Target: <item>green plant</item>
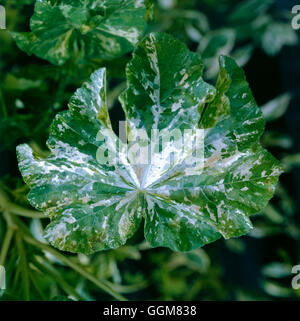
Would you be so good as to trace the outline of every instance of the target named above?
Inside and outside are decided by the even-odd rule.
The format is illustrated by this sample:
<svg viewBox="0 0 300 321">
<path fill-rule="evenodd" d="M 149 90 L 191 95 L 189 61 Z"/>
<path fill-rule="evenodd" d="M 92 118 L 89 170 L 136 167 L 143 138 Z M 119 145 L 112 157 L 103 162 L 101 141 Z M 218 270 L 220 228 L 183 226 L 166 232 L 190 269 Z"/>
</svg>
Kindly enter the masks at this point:
<svg viewBox="0 0 300 321">
<path fill-rule="evenodd" d="M 152 153 L 150 163 L 144 167 L 134 160 L 136 153 L 127 155 L 125 146 L 113 133 L 106 104 L 105 71 L 101 69 L 93 74 L 90 82 L 85 83 L 70 100 L 69 111 L 59 114 L 52 126 L 48 145 L 52 154 L 45 160 L 36 159 L 27 145 L 18 146 L 19 167 L 26 182 L 32 189 L 28 197 L 33 206 L 45 212 L 52 221 L 46 231 L 46 239 L 59 249 L 74 252 L 91 253 L 98 250 L 120 247 L 137 230 L 143 217 L 145 221 L 145 237 L 152 246 L 167 246 L 175 250 L 187 251 L 216 240 L 222 235 L 226 238 L 243 235 L 252 228 L 248 217 L 264 208 L 272 195 L 281 169 L 275 159 L 256 143 L 263 130 L 264 122 L 260 111 L 256 106 L 243 74 L 234 61 L 226 57 L 220 57 L 220 75 L 215 89 L 202 80 L 203 65 L 198 55 L 190 52 L 183 44 L 164 34 L 151 34 L 139 44 L 127 69 L 127 90 L 122 94 L 121 99 L 128 123 L 129 133 L 136 140 L 138 130 L 145 130 L 143 140 L 152 141 L 157 151 Z M 199 152 L 201 146 L 190 147 L 183 151 L 176 142 L 162 147 L 158 135 L 151 137 L 153 130 L 159 130 L 163 140 L 173 129 L 194 130 L 199 127 L 204 129 L 204 155 L 199 157 L 204 157 L 203 171 L 191 161 L 193 154 Z M 99 149 L 103 153 L 110 152 L 115 159 L 113 164 L 96 162 Z M 193 141 L 193 133 L 185 139 Z M 169 161 L 171 153 L 175 154 L 173 161 Z M 101 138 L 104 131 L 107 139 Z M 188 140 L 185 145 L 192 145 Z"/>
<path fill-rule="evenodd" d="M 295 208 L 284 179 L 278 184 L 272 201 L 264 207 L 273 194 L 279 171 L 278 162 L 260 146 L 259 139 L 264 127 L 263 115 L 269 125 L 261 137 L 261 143 L 275 154 L 282 164 L 286 174 L 299 164 L 299 157 L 290 153 L 292 139 L 272 122 L 285 113 L 292 95 L 283 94 L 262 107 L 262 115 L 254 101 L 242 71 L 229 57 L 218 59 L 220 55 L 232 56 L 239 66 L 245 65 L 256 48 L 271 49 L 270 54 L 278 54 L 282 44 L 295 44 L 295 33 L 283 22 L 268 1 L 261 1 L 258 7 L 255 1 L 244 1 L 245 7 L 254 5 L 259 12 L 245 19 L 236 13 L 234 17 L 247 22 L 241 30 L 231 19 L 215 19 L 215 13 L 220 17 L 227 17 L 229 12 L 244 12 L 241 8 L 234 9 L 236 1 L 168 1 L 167 5 L 161 1 L 137 1 L 140 5 L 137 11 L 131 7 L 129 16 L 141 27 L 130 35 L 131 42 L 117 37 L 124 46 L 115 54 L 102 49 L 94 55 L 86 36 L 101 37 L 101 19 L 105 14 L 102 8 L 83 7 L 83 1 L 38 1 L 34 11 L 31 0 L 1 2 L 6 6 L 8 28 L 20 47 L 33 56 L 29 57 L 15 48 L 11 37 L 7 31 L 0 32 L 0 136 L 3 159 L 11 165 L 0 178 L 0 265 L 5 265 L 7 272 L 7 290 L 0 292 L 0 300 L 71 300 L 138 299 L 172 300 L 177 299 L 228 299 L 298 297 L 299 293 L 290 289 L 287 271 L 295 261 L 292 250 L 284 245 L 268 247 L 270 253 L 278 253 L 276 257 L 261 265 L 261 290 L 253 291 L 246 286 L 228 281 L 222 255 L 224 249 L 240 258 L 251 258 L 247 245 L 247 238 L 232 238 L 186 252 L 178 253 L 163 247 L 153 249 L 153 246 L 165 246 L 181 251 L 198 247 L 208 241 L 196 238 L 199 225 L 204 236 L 209 235 L 211 241 L 229 230 L 221 221 L 215 222 L 217 209 L 241 210 L 245 214 L 264 213 L 253 218 L 255 228 L 249 234 L 251 239 L 274 239 L 278 236 L 288 237 L 296 244 L 300 234 L 294 215 Z M 156 47 L 166 46 L 165 54 L 159 55 L 159 74 L 167 80 L 169 74 L 186 67 L 188 76 L 182 84 L 175 85 L 171 80 L 163 81 L 159 88 L 166 96 L 166 109 L 180 105 L 189 110 L 180 120 L 204 130 L 208 136 L 215 133 L 210 142 L 215 143 L 219 134 L 228 146 L 220 153 L 231 153 L 242 160 L 256 160 L 259 153 L 270 161 L 264 165 L 245 163 L 258 174 L 266 170 L 262 182 L 265 187 L 259 200 L 246 178 L 231 191 L 213 190 L 210 184 L 215 183 L 202 176 L 202 181 L 206 194 L 199 198 L 179 188 L 175 177 L 160 186 L 159 192 L 167 191 L 176 202 L 175 210 L 171 212 L 168 197 L 155 197 L 155 208 L 144 211 L 145 218 L 154 211 L 158 213 L 159 225 L 144 233 L 140 215 L 132 224 L 132 230 L 122 238 L 114 223 L 105 232 L 114 239 L 111 243 L 93 239 L 93 224 L 87 224 L 86 239 L 92 242 L 81 243 L 83 248 L 70 243 L 79 239 L 75 234 L 64 243 L 53 229 L 56 223 L 65 223 L 67 205 L 73 211 L 81 205 L 87 211 L 89 203 L 83 204 L 87 199 L 77 187 L 85 180 L 79 178 L 77 186 L 56 185 L 57 192 L 66 192 L 74 198 L 84 196 L 81 201 L 58 205 L 56 201 L 62 196 L 53 190 L 47 195 L 40 192 L 47 177 L 44 164 L 54 157 L 53 146 L 68 142 L 81 152 L 83 147 L 74 140 L 58 132 L 66 116 L 73 125 L 77 119 L 76 128 L 87 129 L 93 121 L 91 114 L 80 123 L 71 109 L 82 105 L 74 91 L 87 93 L 86 99 L 92 95 L 86 86 L 94 81 L 94 87 L 99 88 L 106 67 L 106 82 L 101 91 L 101 98 L 108 103 L 96 106 L 105 112 L 95 124 L 108 124 L 108 110 L 112 108 L 110 134 L 116 138 L 116 114 L 122 118 L 116 97 L 126 88 L 125 67 L 129 61 L 127 72 L 127 90 L 120 96 L 129 125 L 129 135 L 144 127 L 149 130 L 153 123 L 153 115 L 149 112 L 145 122 L 143 108 L 154 105 L 151 98 L 159 89 L 152 85 L 158 73 L 150 71 L 153 66 L 152 51 L 145 45 L 151 38 Z M 37 27 L 36 21 L 50 22 L 49 31 L 63 37 L 62 29 L 72 36 L 59 55 L 60 45 Z M 241 126 L 242 118 L 249 121 L 254 116 L 237 114 L 233 111 L 244 101 L 233 96 L 237 92 L 249 98 L 248 109 L 258 116 L 254 123 Z M 21 144 L 19 159 L 30 161 L 30 171 L 21 165 L 30 186 L 24 186 L 22 178 L 16 168 L 15 146 L 25 141 L 33 151 Z M 226 237 L 246 234 L 252 226 L 247 214 L 243 216 Z M 264 34 L 271 30 L 274 23 L 283 27 L 286 32 L 276 32 L 275 51 L 270 44 L 263 45 Z M 236 134 L 240 129 L 247 139 L 239 142 L 236 135 L 226 138 L 222 124 L 233 124 Z M 202 59 L 170 36 L 154 33 L 138 43 L 151 30 L 169 32 L 202 55 Z M 204 214 L 196 227 L 184 224 L 193 215 L 195 206 L 202 207 Z M 86 253 L 105 248 L 119 248 L 90 254 L 73 254 L 59 251 L 48 245 L 45 234 L 52 244 L 64 250 Z M 45 13 L 55 11 L 63 22 L 60 30 Z M 173 118 L 167 114 L 159 122 L 161 128 L 168 128 Z M 238 200 L 247 197 L 250 207 L 238 202 L 233 205 L 226 193 Z M 150 85 L 144 93 L 139 96 L 141 79 L 147 79 Z M 15 31 L 26 30 L 30 13 L 33 12 L 31 32 L 23 34 Z M 222 174 L 214 177 L 215 181 L 231 180 L 229 167 L 225 178 Z M 188 91 L 182 85 L 197 82 L 198 88 Z M 189 210 L 182 219 L 176 220 L 181 213 L 180 204 Z M 40 207 L 46 199 L 52 201 L 53 209 Z M 95 148 L 88 144 L 87 157 L 95 156 Z M 32 204 L 46 213 L 33 210 L 27 199 L 28 193 Z M 128 25 L 120 18 L 122 36 Z M 66 166 L 75 166 L 71 157 L 64 161 Z M 120 209 L 108 217 L 122 218 Z M 217 155 L 205 144 L 205 154 Z M 95 129 L 89 139 L 96 140 L 99 131 Z M 38 175 L 34 177 L 32 170 L 37 165 L 40 169 Z M 103 172 L 106 176 L 114 171 L 108 166 Z M 135 47 L 135 53 L 132 60 L 128 53 Z M 48 133 L 50 153 L 45 145 Z M 172 216 L 168 222 L 161 220 L 168 215 Z M 181 98 L 188 99 L 186 104 L 179 103 Z M 63 157 L 67 157 L 66 149 L 61 149 Z M 177 181 L 185 179 L 181 171 Z M 119 195 L 120 190 L 115 189 L 113 196 Z M 100 200 L 96 194 L 91 203 Z M 243 167 L 237 162 L 236 172 Z M 78 14 L 86 20 L 75 19 Z M 194 102 L 198 102 L 199 110 L 194 107 Z M 144 200 L 142 191 L 138 200 Z M 50 124 L 58 112 L 50 130 Z M 96 149 L 102 144 L 98 140 Z M 130 166 L 121 168 L 125 172 Z M 67 103 L 72 95 L 67 111 Z M 48 216 L 52 221 L 48 226 Z M 214 79 L 219 75 L 216 85 Z M 97 162 L 95 169 L 100 170 Z"/>
<path fill-rule="evenodd" d="M 46 59 L 54 64 L 61 65 L 72 59 L 110 59 L 117 58 L 132 50 L 134 46 L 143 33 L 146 27 L 146 23 L 144 19 L 146 12 L 146 8 L 143 1 L 130 0 L 126 1 L 72 1 L 68 0 L 52 1 L 41 0 L 36 2 L 34 15 L 31 17 L 30 25 L 32 32 L 28 33 L 12 33 L 13 38 L 16 40 L 17 45 L 29 55 L 34 54 L 41 58 Z"/>
</svg>

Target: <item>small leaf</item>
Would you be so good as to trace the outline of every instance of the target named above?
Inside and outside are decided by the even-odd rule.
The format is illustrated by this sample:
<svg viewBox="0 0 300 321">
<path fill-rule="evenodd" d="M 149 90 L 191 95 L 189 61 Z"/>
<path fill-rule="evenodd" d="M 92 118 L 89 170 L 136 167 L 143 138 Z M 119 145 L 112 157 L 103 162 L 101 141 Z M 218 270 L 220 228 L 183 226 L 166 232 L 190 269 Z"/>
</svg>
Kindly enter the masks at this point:
<svg viewBox="0 0 300 321">
<path fill-rule="evenodd" d="M 246 247 L 243 241 L 239 239 L 229 239 L 227 240 L 226 240 L 225 244 L 229 250 L 230 250 L 236 254 L 241 255 L 245 253 Z"/>
<path fill-rule="evenodd" d="M 250 59 L 252 55 L 254 47 L 252 46 L 254 45 L 247 45 L 240 48 L 237 48 L 233 53 L 232 51 L 231 57 L 234 58 L 234 59 L 240 67 L 242 67 L 247 64 L 247 63 Z"/>
<path fill-rule="evenodd" d="M 298 154 L 293 154 L 285 156 L 282 160 L 282 164 L 286 172 L 288 172 L 292 170 L 293 168 L 298 167 L 300 166 L 300 153 L 296 153 Z"/>
<path fill-rule="evenodd" d="M 276 224 L 282 224 L 284 222 L 284 218 L 282 214 L 276 208 L 270 204 L 268 204 L 266 208 L 263 211 L 263 212 L 268 219 L 272 222 Z"/>
<path fill-rule="evenodd" d="M 198 51 L 201 55 L 203 59 L 206 69 L 205 74 L 207 78 L 214 78 L 218 73 L 218 59 L 220 55 L 229 55 L 235 44 L 235 39 L 236 35 L 234 29 L 221 29 L 216 31 L 212 31 L 208 33 L 203 37 L 201 39 L 199 44 Z"/>
<path fill-rule="evenodd" d="M 281 278 L 290 277 L 291 275 L 291 267 L 289 264 L 278 262 L 274 262 L 264 266 L 262 270 L 262 274 L 267 277 L 274 278 Z"/>
<path fill-rule="evenodd" d="M 279 132 L 269 131 L 271 130 L 267 131 L 266 131 L 261 140 L 263 145 L 267 147 L 271 146 L 275 146 L 287 149 L 293 146 L 293 142 L 292 138 L 288 135 L 283 134 Z"/>
<path fill-rule="evenodd" d="M 147 36 L 137 47 L 127 69 L 127 88 L 120 98 L 127 120 L 128 144 L 122 143 L 112 130 L 107 109 L 105 83 L 105 69 L 100 69 L 91 76 L 91 80 L 78 89 L 69 104 L 69 110 L 58 114 L 52 125 L 48 145 L 52 153 L 47 159 L 38 159 L 27 145 L 20 145 L 17 150 L 20 169 L 25 181 L 31 189 L 28 198 L 33 206 L 42 211 L 52 220 L 46 230 L 45 236 L 50 243 L 63 250 L 87 253 L 121 246 L 136 232 L 143 218 L 145 239 L 154 247 L 165 246 L 177 251 L 188 251 L 214 241 L 223 236 L 227 238 L 240 236 L 250 231 L 252 227 L 249 216 L 261 211 L 272 197 L 278 177 L 282 170 L 277 160 L 259 145 L 258 141 L 264 129 L 264 122 L 261 111 L 257 106 L 247 83 L 243 72 L 231 58 L 223 56 L 219 59 L 220 75 L 216 88 L 202 80 L 203 64 L 199 55 L 189 51 L 187 47 L 167 34 L 155 33 Z M 193 135 L 188 136 L 184 149 L 178 147 L 178 139 L 171 140 L 161 151 L 151 150 L 150 163 L 136 162 L 137 154 L 127 152 L 133 145 L 131 138 L 139 138 L 139 132 L 143 131 L 142 145 L 150 142 L 161 148 L 159 132 L 164 138 L 173 131 L 198 130 L 199 123 L 206 124 L 205 119 L 212 119 L 211 127 L 203 126 L 204 146 L 196 144 L 190 147 Z M 99 154 L 112 153 L 114 162 L 99 162 Z M 190 160 L 195 158 L 202 166 L 197 166 Z"/>
<path fill-rule="evenodd" d="M 262 47 L 267 54 L 271 56 L 278 54 L 284 45 L 295 45 L 298 41 L 298 37 L 296 32 L 294 31 L 289 23 L 281 23 L 275 22 L 268 25 L 266 30 L 263 34 L 262 39 Z"/>
<path fill-rule="evenodd" d="M 291 297 L 294 295 L 293 291 L 291 287 L 285 287 L 275 282 L 271 281 L 263 281 L 262 283 L 262 287 L 265 292 L 271 296 L 282 298 L 286 298 Z"/>
<path fill-rule="evenodd" d="M 261 107 L 264 117 L 266 121 L 272 121 L 277 119 L 281 117 L 286 111 L 289 105 L 292 98 L 292 95 L 288 93 L 285 93 L 274 99 L 270 101 Z"/>
<path fill-rule="evenodd" d="M 275 0 L 263 0 L 265 1 L 257 0 L 246 0 L 248 1 L 243 1 L 238 3 L 229 16 L 228 19 L 229 22 L 236 25 L 244 24 L 249 22 L 256 18 L 257 16 L 261 15 L 266 12 L 274 1 Z"/>
</svg>

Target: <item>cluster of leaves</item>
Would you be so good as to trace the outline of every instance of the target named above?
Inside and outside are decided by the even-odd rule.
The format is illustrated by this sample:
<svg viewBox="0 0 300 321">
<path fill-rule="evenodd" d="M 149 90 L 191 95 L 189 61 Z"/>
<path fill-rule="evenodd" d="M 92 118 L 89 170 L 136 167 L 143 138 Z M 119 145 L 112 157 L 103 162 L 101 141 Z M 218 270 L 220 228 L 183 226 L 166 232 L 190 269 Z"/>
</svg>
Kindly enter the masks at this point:
<svg viewBox="0 0 300 321">
<path fill-rule="evenodd" d="M 270 0 L 262 1 L 258 0 L 242 1 L 226 1 L 219 3 L 210 0 L 202 1 L 199 4 L 195 1 L 182 2 L 175 0 L 166 1 L 159 0 L 157 9 L 162 23 L 163 30 L 167 30 L 174 33 L 187 43 L 198 45 L 197 52 L 201 53 L 206 69 L 205 73 L 207 78 L 215 78 L 218 72 L 218 57 L 222 54 L 231 56 L 237 61 L 240 66 L 244 66 L 249 60 L 255 47 L 261 47 L 268 55 L 273 56 L 278 54 L 284 45 L 292 45 L 297 43 L 297 34 L 290 26 L 290 13 L 281 11 L 274 9 L 274 1 Z M 197 3 L 198 11 L 192 10 Z"/>
<path fill-rule="evenodd" d="M 234 299 L 258 298 L 257 294 L 227 284 L 221 255 L 223 246 L 236 255 L 248 255 L 244 239 L 231 239 L 198 249 L 201 245 L 214 241 L 222 235 L 227 237 L 243 235 L 251 229 L 249 216 L 263 209 L 272 195 L 280 169 L 277 161 L 258 144 L 264 126 L 263 115 L 267 122 L 273 122 L 284 114 L 291 98 L 291 94 L 284 94 L 261 107 L 262 113 L 255 103 L 242 71 L 231 58 L 218 57 L 222 54 L 233 56 L 240 66 L 247 63 L 255 47 L 260 47 L 271 55 L 277 54 L 283 45 L 295 43 L 295 32 L 275 16 L 271 1 L 245 1 L 235 6 L 236 2 L 192 1 L 114 1 L 30 0 L 4 3 L 7 9 L 9 32 L 1 32 L 0 90 L 1 100 L 0 137 L 3 154 L 15 150 L 16 144 L 25 142 L 30 144 L 18 147 L 21 172 L 31 191 L 24 184 L 16 168 L 1 178 L 0 208 L 0 263 L 6 267 L 8 290 L 0 294 L 2 299 L 59 299 L 88 300 L 112 298 L 155 299 Z M 169 130 L 200 125 L 205 131 L 207 144 L 205 148 L 205 169 L 201 177 L 177 164 L 161 169 L 161 159 L 152 168 L 132 170 L 129 159 L 118 168 L 101 167 L 95 160 L 95 148 L 108 149 L 95 138 L 100 128 L 106 128 L 114 138 L 114 119 L 110 124 L 108 109 L 121 113 L 116 99 L 127 84 L 127 88 L 120 98 L 131 133 L 143 127 L 147 132 L 153 128 Z M 299 230 L 294 221 L 292 201 L 283 185 L 279 184 L 274 201 L 263 210 L 264 215 L 256 218 L 251 238 L 260 238 L 285 233 L 298 240 Z M 294 296 L 298 293 L 273 280 L 286 277 L 293 260 L 281 249 L 282 262 L 272 262 L 262 270 L 261 298 Z M 290 138 L 269 129 L 260 139 L 264 146 L 288 151 L 292 143 Z M 299 163 L 299 156 L 278 153 L 286 172 Z M 149 34 L 142 42 L 143 35 L 150 30 L 170 32 L 202 55 L 202 59 L 172 37 L 159 33 Z M 227 20 L 213 25 L 212 10 Z M 27 200 L 28 192 L 30 203 L 52 219 L 50 225 L 43 214 L 32 209 Z M 61 250 L 85 253 L 73 255 L 59 251 L 48 245 L 48 241 Z M 189 252 L 177 253 L 165 248 L 151 249 L 155 246 L 164 246 Z M 30 32 L 16 32 L 25 29 L 31 14 Z M 206 83 L 219 76 L 215 86 Z M 132 58 L 125 71 L 132 49 L 136 47 Z M 33 56 L 28 56 L 15 48 L 14 41 L 20 49 Z M 44 144 L 50 132 L 48 144 L 50 155 Z M 95 251 L 111 248 L 117 249 L 90 254 Z M 53 118 L 60 110 L 66 110 L 57 115 L 49 131 Z M 89 211 L 93 211 L 93 221 L 90 220 Z M 199 218 L 196 214 L 200 209 L 203 215 Z M 147 28 L 145 19 L 151 20 Z M 142 218 L 145 222 L 141 229 Z"/>
</svg>

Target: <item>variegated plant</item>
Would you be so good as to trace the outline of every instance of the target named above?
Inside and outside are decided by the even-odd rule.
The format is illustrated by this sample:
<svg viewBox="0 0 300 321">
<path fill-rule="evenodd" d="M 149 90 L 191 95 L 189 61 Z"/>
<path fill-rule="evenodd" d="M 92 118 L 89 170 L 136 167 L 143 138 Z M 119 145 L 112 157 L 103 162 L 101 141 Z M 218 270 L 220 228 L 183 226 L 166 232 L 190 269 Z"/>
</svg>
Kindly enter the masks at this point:
<svg viewBox="0 0 300 321">
<path fill-rule="evenodd" d="M 16 32 L 12 34 L 18 46 L 29 55 L 34 54 L 39 57 L 47 60 L 54 64 L 61 65 L 70 59 L 76 54 L 82 58 L 89 59 L 98 58 L 107 60 L 117 58 L 132 50 L 145 31 L 146 25 L 144 17 L 146 13 L 146 7 L 143 0 L 60 0 L 56 1 L 48 0 L 37 0 L 35 6 L 35 10 L 30 22 L 31 32 Z"/>
<path fill-rule="evenodd" d="M 142 167 L 131 164 L 131 160 L 123 151 L 115 164 L 102 164 L 97 161 L 97 151 L 115 150 L 124 145 L 113 132 L 106 104 L 105 69 L 98 70 L 92 74 L 91 79 L 78 89 L 69 102 L 69 110 L 58 114 L 52 125 L 48 145 L 52 154 L 45 160 L 33 154 L 28 145 L 20 145 L 17 149 L 20 171 L 31 190 L 28 197 L 31 204 L 52 219 L 45 232 L 46 239 L 54 246 L 66 251 L 87 253 L 120 247 L 136 232 L 143 223 L 145 237 L 152 247 L 165 246 L 177 251 L 187 251 L 214 241 L 222 236 L 227 238 L 245 235 L 252 227 L 249 216 L 262 210 L 272 196 L 281 170 L 278 161 L 259 144 L 259 139 L 264 130 L 264 122 L 261 111 L 257 106 L 247 83 L 243 72 L 231 58 L 222 55 L 219 60 L 220 70 L 218 80 L 215 87 L 202 80 L 203 64 L 200 56 L 188 50 L 186 46 L 167 34 L 157 33 L 149 35 L 139 43 L 127 68 L 127 88 L 120 98 L 128 124 L 128 136 L 141 129 L 147 133 L 149 138 L 152 130 L 168 131 L 200 128 L 204 130 L 204 167 L 186 167 L 186 160 L 192 155 L 188 153 L 177 158 L 171 163 L 161 160 Z M 99 132 L 108 132 L 109 141 L 99 139 Z"/>
</svg>

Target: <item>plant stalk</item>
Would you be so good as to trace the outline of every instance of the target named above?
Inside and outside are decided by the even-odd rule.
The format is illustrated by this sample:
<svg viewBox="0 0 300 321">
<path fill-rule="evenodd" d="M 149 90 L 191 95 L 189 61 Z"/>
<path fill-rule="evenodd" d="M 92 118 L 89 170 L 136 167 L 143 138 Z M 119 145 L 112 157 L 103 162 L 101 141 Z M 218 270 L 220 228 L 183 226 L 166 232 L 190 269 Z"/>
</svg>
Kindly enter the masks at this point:
<svg viewBox="0 0 300 321">
<path fill-rule="evenodd" d="M 23 239 L 28 243 L 39 248 L 48 252 L 53 255 L 71 268 L 76 271 L 85 278 L 87 279 L 106 292 L 116 299 L 122 301 L 127 301 L 127 299 L 112 289 L 107 285 L 99 280 L 84 269 L 73 262 L 63 255 L 59 253 L 59 252 L 45 244 L 42 243 L 25 234 L 23 234 Z"/>
</svg>

